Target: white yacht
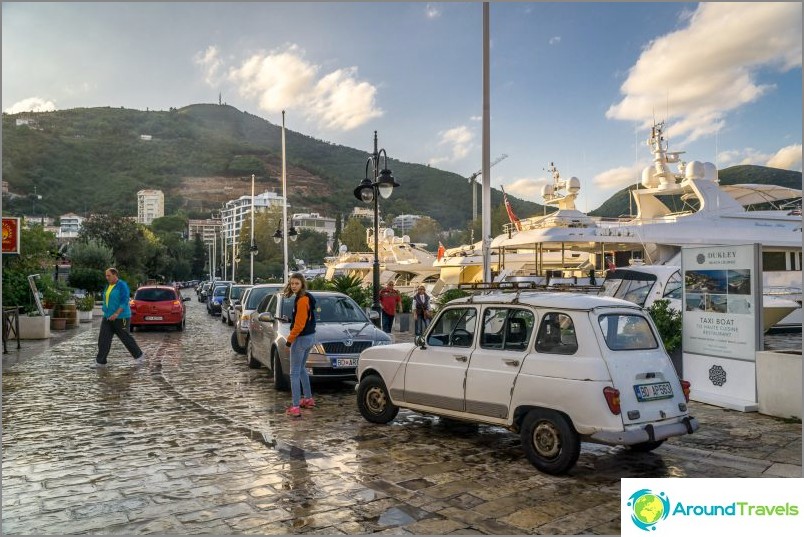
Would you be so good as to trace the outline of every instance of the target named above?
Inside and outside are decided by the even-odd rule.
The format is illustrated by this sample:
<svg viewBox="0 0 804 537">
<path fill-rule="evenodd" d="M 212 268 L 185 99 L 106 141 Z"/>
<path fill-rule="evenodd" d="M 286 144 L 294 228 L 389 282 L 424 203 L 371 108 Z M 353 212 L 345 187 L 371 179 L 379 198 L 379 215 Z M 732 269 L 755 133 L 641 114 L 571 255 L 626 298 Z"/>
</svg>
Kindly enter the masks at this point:
<svg viewBox="0 0 804 537">
<path fill-rule="evenodd" d="M 396 289 L 402 293 L 412 293 L 422 283 L 430 293 L 438 280 L 439 269 L 433 266 L 437 256 L 425 249 L 423 244 L 412 243 L 407 235 L 397 237 L 391 228 L 380 228 L 378 258 L 380 266 L 380 284 L 384 285 L 389 281 L 393 281 Z M 323 278 L 330 280 L 339 274 L 359 277 L 364 285 L 372 286 L 373 272 L 374 252 L 350 252 L 342 245 L 339 255 L 325 258 L 326 271 Z M 367 243 L 371 248 L 374 244 L 373 229 L 369 228 L 367 232 Z"/>
<path fill-rule="evenodd" d="M 562 270 L 563 277 L 586 277 L 586 267 L 593 267 L 601 282 L 607 258 L 620 268 L 635 259 L 651 265 L 680 265 L 682 247 L 758 243 L 762 245 L 764 294 L 784 290 L 788 298 L 800 298 L 802 282 L 802 243 L 801 190 L 771 185 L 720 185 L 715 164 L 695 161 L 687 163 L 680 159 L 681 152 L 669 152 L 663 136 L 663 123 L 653 126 L 648 142 L 654 162 L 642 171 L 642 188 L 631 190 L 638 214 L 634 217 L 611 219 L 591 217 L 566 205 L 553 214 L 521 220 L 520 229 L 510 225 L 492 241 L 491 248 L 503 256 L 505 251 L 530 248 L 536 252 L 537 261 L 549 252 L 578 251 L 585 253 L 582 271 L 569 265 Z M 673 196 L 685 203 L 685 210 L 675 213 L 669 206 Z M 539 270 L 510 275 L 537 278 L 546 276 Z M 750 210 L 746 208 L 761 203 L 776 204 L 774 209 Z M 678 164 L 678 172 L 671 171 L 670 164 Z"/>
</svg>

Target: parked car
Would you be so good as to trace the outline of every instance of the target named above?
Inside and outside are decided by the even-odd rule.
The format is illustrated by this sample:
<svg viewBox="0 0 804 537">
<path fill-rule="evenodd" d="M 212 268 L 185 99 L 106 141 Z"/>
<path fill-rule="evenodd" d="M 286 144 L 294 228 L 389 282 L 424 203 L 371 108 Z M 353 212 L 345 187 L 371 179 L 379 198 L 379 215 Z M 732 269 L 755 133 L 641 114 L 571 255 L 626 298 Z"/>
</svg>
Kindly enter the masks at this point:
<svg viewBox="0 0 804 537">
<path fill-rule="evenodd" d="M 242 298 L 244 292 L 251 287 L 251 285 L 237 284 L 232 284 L 228 289 L 221 305 L 221 321 L 231 326 L 234 324 L 235 316 L 234 306 L 239 303 Z"/>
<path fill-rule="evenodd" d="M 249 337 L 249 329 L 251 314 L 256 311 L 259 304 L 267 295 L 281 292 L 284 287 L 282 284 L 258 284 L 246 290 L 240 303 L 234 307 L 235 311 L 235 324 L 233 333 L 231 337 L 231 344 L 234 351 L 240 354 L 246 354 Z"/>
<path fill-rule="evenodd" d="M 129 325 L 132 332 L 136 327 L 149 326 L 174 326 L 181 331 L 185 327 L 186 309 L 184 302 L 189 301 L 191 297 L 183 297 L 175 287 L 164 285 L 146 285 L 138 288 L 130 302 L 132 316 Z"/>
<path fill-rule="evenodd" d="M 561 474 L 573 468 L 580 454 L 580 441 L 629 446 L 634 451 L 652 451 L 668 438 L 693 433 L 700 425 L 688 414 L 689 383 L 679 379 L 651 318 L 641 308 L 623 300 L 572 293 L 531 293 L 481 295 L 452 301 L 443 308 L 417 343 L 402 343 L 379 349 L 370 348 L 363 352 L 358 363 L 357 406 L 364 419 L 378 424 L 393 421 L 400 407 L 459 420 L 503 426 L 520 433 L 525 454 L 536 468 L 550 474 Z"/>
<path fill-rule="evenodd" d="M 216 281 L 212 287 L 207 299 L 207 313 L 211 315 L 220 315 L 222 310 L 222 303 L 228 290 L 228 287 L 232 285 L 232 282 L 228 281 Z"/>
<path fill-rule="evenodd" d="M 197 297 L 199 302 L 206 302 L 207 298 L 210 293 L 213 282 L 209 281 L 205 281 L 200 283 L 197 289 Z"/>
<path fill-rule="evenodd" d="M 343 293 L 311 291 L 316 303 L 316 343 L 309 355 L 306 366 L 311 379 L 354 380 L 360 352 L 371 347 L 391 344 L 390 336 L 376 327 L 372 320 L 354 300 Z M 277 390 L 287 390 L 289 386 L 290 350 L 285 344 L 291 328 L 290 321 L 294 303 L 294 297 L 285 298 L 280 292 L 265 297 L 251 317 L 247 350 L 248 366 L 258 368 L 262 365 L 267 366 L 272 372 Z M 372 317 L 377 317 L 376 312 L 372 312 Z"/>
</svg>

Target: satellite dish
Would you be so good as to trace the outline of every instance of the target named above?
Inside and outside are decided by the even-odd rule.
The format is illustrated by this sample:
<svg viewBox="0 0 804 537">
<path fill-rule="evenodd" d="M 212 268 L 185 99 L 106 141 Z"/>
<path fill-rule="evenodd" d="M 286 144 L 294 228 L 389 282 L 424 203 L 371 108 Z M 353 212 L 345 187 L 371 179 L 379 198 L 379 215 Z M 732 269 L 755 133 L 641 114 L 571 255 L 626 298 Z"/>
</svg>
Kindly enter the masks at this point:
<svg viewBox="0 0 804 537">
<path fill-rule="evenodd" d="M 341 244 L 339 248 L 339 253 L 343 254 L 347 252 L 348 250 L 348 248 L 346 244 Z"/>
</svg>

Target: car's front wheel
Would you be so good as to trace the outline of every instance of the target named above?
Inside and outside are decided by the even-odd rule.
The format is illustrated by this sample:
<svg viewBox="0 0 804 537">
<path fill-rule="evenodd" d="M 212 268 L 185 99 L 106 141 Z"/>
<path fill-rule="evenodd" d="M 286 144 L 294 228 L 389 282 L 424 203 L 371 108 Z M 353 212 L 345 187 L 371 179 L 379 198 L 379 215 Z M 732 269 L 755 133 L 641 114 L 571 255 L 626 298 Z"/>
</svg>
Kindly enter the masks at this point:
<svg viewBox="0 0 804 537">
<path fill-rule="evenodd" d="M 360 381 L 357 394 L 357 402 L 358 408 L 362 416 L 368 421 L 375 423 L 384 424 L 394 420 L 400 408 L 392 403 L 383 380 L 377 375 L 372 374 L 365 377 Z"/>
<path fill-rule="evenodd" d="M 249 342 L 246 353 L 248 362 L 248 367 L 254 369 L 260 368 L 261 364 L 254 356 L 254 349 L 253 342 Z"/>
<path fill-rule="evenodd" d="M 526 455 L 530 462 L 540 471 L 553 475 L 563 474 L 573 467 L 577 461 L 580 454 L 580 439 L 567 417 L 557 411 L 546 409 L 534 409 L 527 414 L 522 425 L 521 436 L 523 447 Z"/>
<path fill-rule="evenodd" d="M 281 360 L 276 349 L 272 349 L 272 359 L 271 361 L 276 391 L 288 391 L 290 387 L 288 380 L 284 375 L 282 369 Z"/>
</svg>

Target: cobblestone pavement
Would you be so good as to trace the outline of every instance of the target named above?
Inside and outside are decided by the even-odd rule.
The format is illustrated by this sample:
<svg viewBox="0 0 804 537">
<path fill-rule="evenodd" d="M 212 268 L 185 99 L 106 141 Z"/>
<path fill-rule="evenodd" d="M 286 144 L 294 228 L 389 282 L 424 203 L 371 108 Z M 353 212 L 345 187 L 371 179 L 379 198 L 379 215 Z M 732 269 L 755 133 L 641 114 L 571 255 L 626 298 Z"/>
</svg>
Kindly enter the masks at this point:
<svg viewBox="0 0 804 537">
<path fill-rule="evenodd" d="M 12 359 L 2 378 L 2 529 L 4 534 L 194 534 L 359 534 L 618 534 L 620 530 L 620 477 L 801 477 L 801 424 L 693 403 L 690 410 L 703 423 L 697 434 L 669 441 L 651 454 L 634 454 L 625 449 L 584 444 L 578 465 L 566 476 L 556 477 L 537 472 L 525 459 L 518 436 L 498 427 L 459 426 L 403 410 L 392 424 L 380 426 L 363 421 L 355 407 L 354 383 L 313 387 L 319 407 L 292 421 L 283 414 L 290 395 L 276 392 L 266 369 L 253 370 L 229 347 L 230 328 L 209 316 L 192 295 L 186 332 L 148 331 L 134 334 L 147 355 L 146 364 L 136 368 L 120 342 L 115 341 L 106 371 L 88 369 L 94 357 L 98 322 L 52 344 L 42 346 L 25 359 Z"/>
</svg>

